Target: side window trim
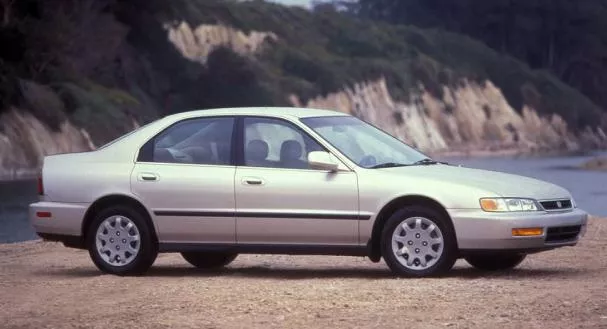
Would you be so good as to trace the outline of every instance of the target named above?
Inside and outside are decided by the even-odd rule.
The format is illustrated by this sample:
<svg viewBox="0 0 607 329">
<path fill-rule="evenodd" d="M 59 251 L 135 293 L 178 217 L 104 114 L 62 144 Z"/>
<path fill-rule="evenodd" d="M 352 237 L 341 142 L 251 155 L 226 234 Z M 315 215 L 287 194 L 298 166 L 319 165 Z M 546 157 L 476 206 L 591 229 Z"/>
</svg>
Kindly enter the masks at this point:
<svg viewBox="0 0 607 329">
<path fill-rule="evenodd" d="M 199 116 L 180 120 L 173 123 L 163 129 L 154 135 L 139 148 L 135 163 L 150 163 L 173 164 L 178 164 L 180 163 L 162 162 L 156 162 L 153 160 L 154 144 L 157 138 L 165 133 L 169 130 L 178 125 L 191 121 L 206 119 L 221 119 L 223 118 L 232 119 L 232 131 L 230 145 L 231 149 L 229 163 L 227 164 L 223 164 L 223 166 L 236 166 L 234 145 L 238 143 L 235 137 L 237 133 L 239 116 L 230 115 L 217 115 L 215 116 Z M 193 165 L 198 165 L 207 166 L 213 164 L 190 164 Z"/>
<path fill-rule="evenodd" d="M 245 166 L 245 161 L 244 154 L 245 150 L 244 143 L 245 136 L 244 131 L 244 120 L 247 116 L 235 116 L 235 124 L 233 134 L 233 141 L 232 146 L 234 147 L 233 152 L 233 157 L 232 159 L 235 166 Z"/>
<path fill-rule="evenodd" d="M 295 168 L 267 167 L 262 167 L 246 165 L 245 160 L 245 145 L 246 141 L 245 124 L 245 119 L 259 119 L 274 120 L 282 122 L 287 126 L 302 134 L 302 138 L 308 138 L 322 148 L 323 151 L 333 153 L 328 149 L 313 136 L 307 132 L 296 123 L 286 119 L 278 117 L 261 115 L 242 115 L 236 117 L 238 133 L 237 135 L 238 141 L 238 145 L 236 166 L 251 168 L 262 168 L 273 169 L 294 170 L 318 171 L 320 170 L 305 168 L 307 169 Z"/>
</svg>

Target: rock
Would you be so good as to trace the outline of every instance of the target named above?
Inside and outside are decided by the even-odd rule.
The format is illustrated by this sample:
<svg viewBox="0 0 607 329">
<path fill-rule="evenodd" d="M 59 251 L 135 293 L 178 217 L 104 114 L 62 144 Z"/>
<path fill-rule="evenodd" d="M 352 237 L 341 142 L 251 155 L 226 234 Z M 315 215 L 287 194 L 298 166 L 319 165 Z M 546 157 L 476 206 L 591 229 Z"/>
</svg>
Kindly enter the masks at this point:
<svg viewBox="0 0 607 329">
<path fill-rule="evenodd" d="M 607 157 L 597 157 L 582 164 L 581 167 L 582 169 L 591 170 L 596 170 L 607 171 Z"/>
<path fill-rule="evenodd" d="M 204 64 L 209 54 L 215 49 L 222 46 L 228 47 L 240 55 L 249 56 L 257 53 L 266 40 L 276 40 L 277 36 L 273 33 L 269 32 L 250 31 L 247 35 L 242 31 L 233 28 L 228 26 L 218 25 L 207 25 L 203 24 L 193 28 L 186 22 L 177 22 L 172 24 L 165 24 L 165 28 L 168 32 L 168 38 L 181 53 L 185 57 L 191 60 Z"/>
</svg>

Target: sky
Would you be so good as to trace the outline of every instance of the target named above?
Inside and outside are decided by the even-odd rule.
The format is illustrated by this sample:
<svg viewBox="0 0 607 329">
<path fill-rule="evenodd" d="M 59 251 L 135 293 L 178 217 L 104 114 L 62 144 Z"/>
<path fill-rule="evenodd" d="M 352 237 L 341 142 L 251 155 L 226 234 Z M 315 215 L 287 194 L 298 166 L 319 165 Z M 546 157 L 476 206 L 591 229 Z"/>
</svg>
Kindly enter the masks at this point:
<svg viewBox="0 0 607 329">
<path fill-rule="evenodd" d="M 300 5 L 309 6 L 309 5 L 311 2 L 311 0 L 271 0 L 271 1 L 288 5 Z"/>
</svg>

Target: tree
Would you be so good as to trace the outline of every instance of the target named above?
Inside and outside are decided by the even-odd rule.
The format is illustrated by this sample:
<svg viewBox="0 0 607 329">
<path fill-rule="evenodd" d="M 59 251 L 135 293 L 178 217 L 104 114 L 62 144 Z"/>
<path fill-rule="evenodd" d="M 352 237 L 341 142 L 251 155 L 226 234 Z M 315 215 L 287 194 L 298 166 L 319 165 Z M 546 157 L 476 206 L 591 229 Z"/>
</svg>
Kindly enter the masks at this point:
<svg viewBox="0 0 607 329">
<path fill-rule="evenodd" d="M 0 3 L 0 7 L 2 10 L 2 28 L 5 28 L 11 24 L 12 11 L 15 0 L 1 0 Z"/>
<path fill-rule="evenodd" d="M 384 20 L 392 23 L 414 25 L 426 28 L 439 28 L 454 32 L 466 34 L 482 41 L 494 49 L 507 53 L 525 61 L 533 68 L 548 69 L 569 84 L 584 93 L 604 108 L 607 108 L 607 97 L 604 92 L 607 87 L 607 58 L 607 0 L 467 0 L 359 0 L 357 15 L 373 19 Z"/>
</svg>

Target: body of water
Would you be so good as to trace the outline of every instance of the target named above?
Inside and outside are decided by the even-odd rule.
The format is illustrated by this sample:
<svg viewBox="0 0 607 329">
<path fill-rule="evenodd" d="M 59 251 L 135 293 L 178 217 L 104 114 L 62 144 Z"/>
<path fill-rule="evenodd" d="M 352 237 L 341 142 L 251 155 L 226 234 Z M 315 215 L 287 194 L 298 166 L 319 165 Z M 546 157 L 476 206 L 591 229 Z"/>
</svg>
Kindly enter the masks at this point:
<svg viewBox="0 0 607 329">
<path fill-rule="evenodd" d="M 37 188 L 37 180 L 18 180 L 16 181 L 0 181 L 0 243 L 15 242 L 30 240 L 38 238 L 30 224 L 28 218 L 28 204 L 38 201 Z"/>
<path fill-rule="evenodd" d="M 607 172 L 587 171 L 570 169 L 592 158 L 588 156 L 581 156 L 577 157 L 522 158 L 451 158 L 439 159 L 467 167 L 499 171 L 532 177 L 557 184 L 569 190 L 573 195 L 579 207 L 594 215 L 607 217 Z M 0 243 L 18 242 L 38 238 L 29 223 L 27 210 L 30 203 L 38 201 L 36 180 L 0 182 Z M 602 156 L 607 156 L 604 152 Z"/>
</svg>

